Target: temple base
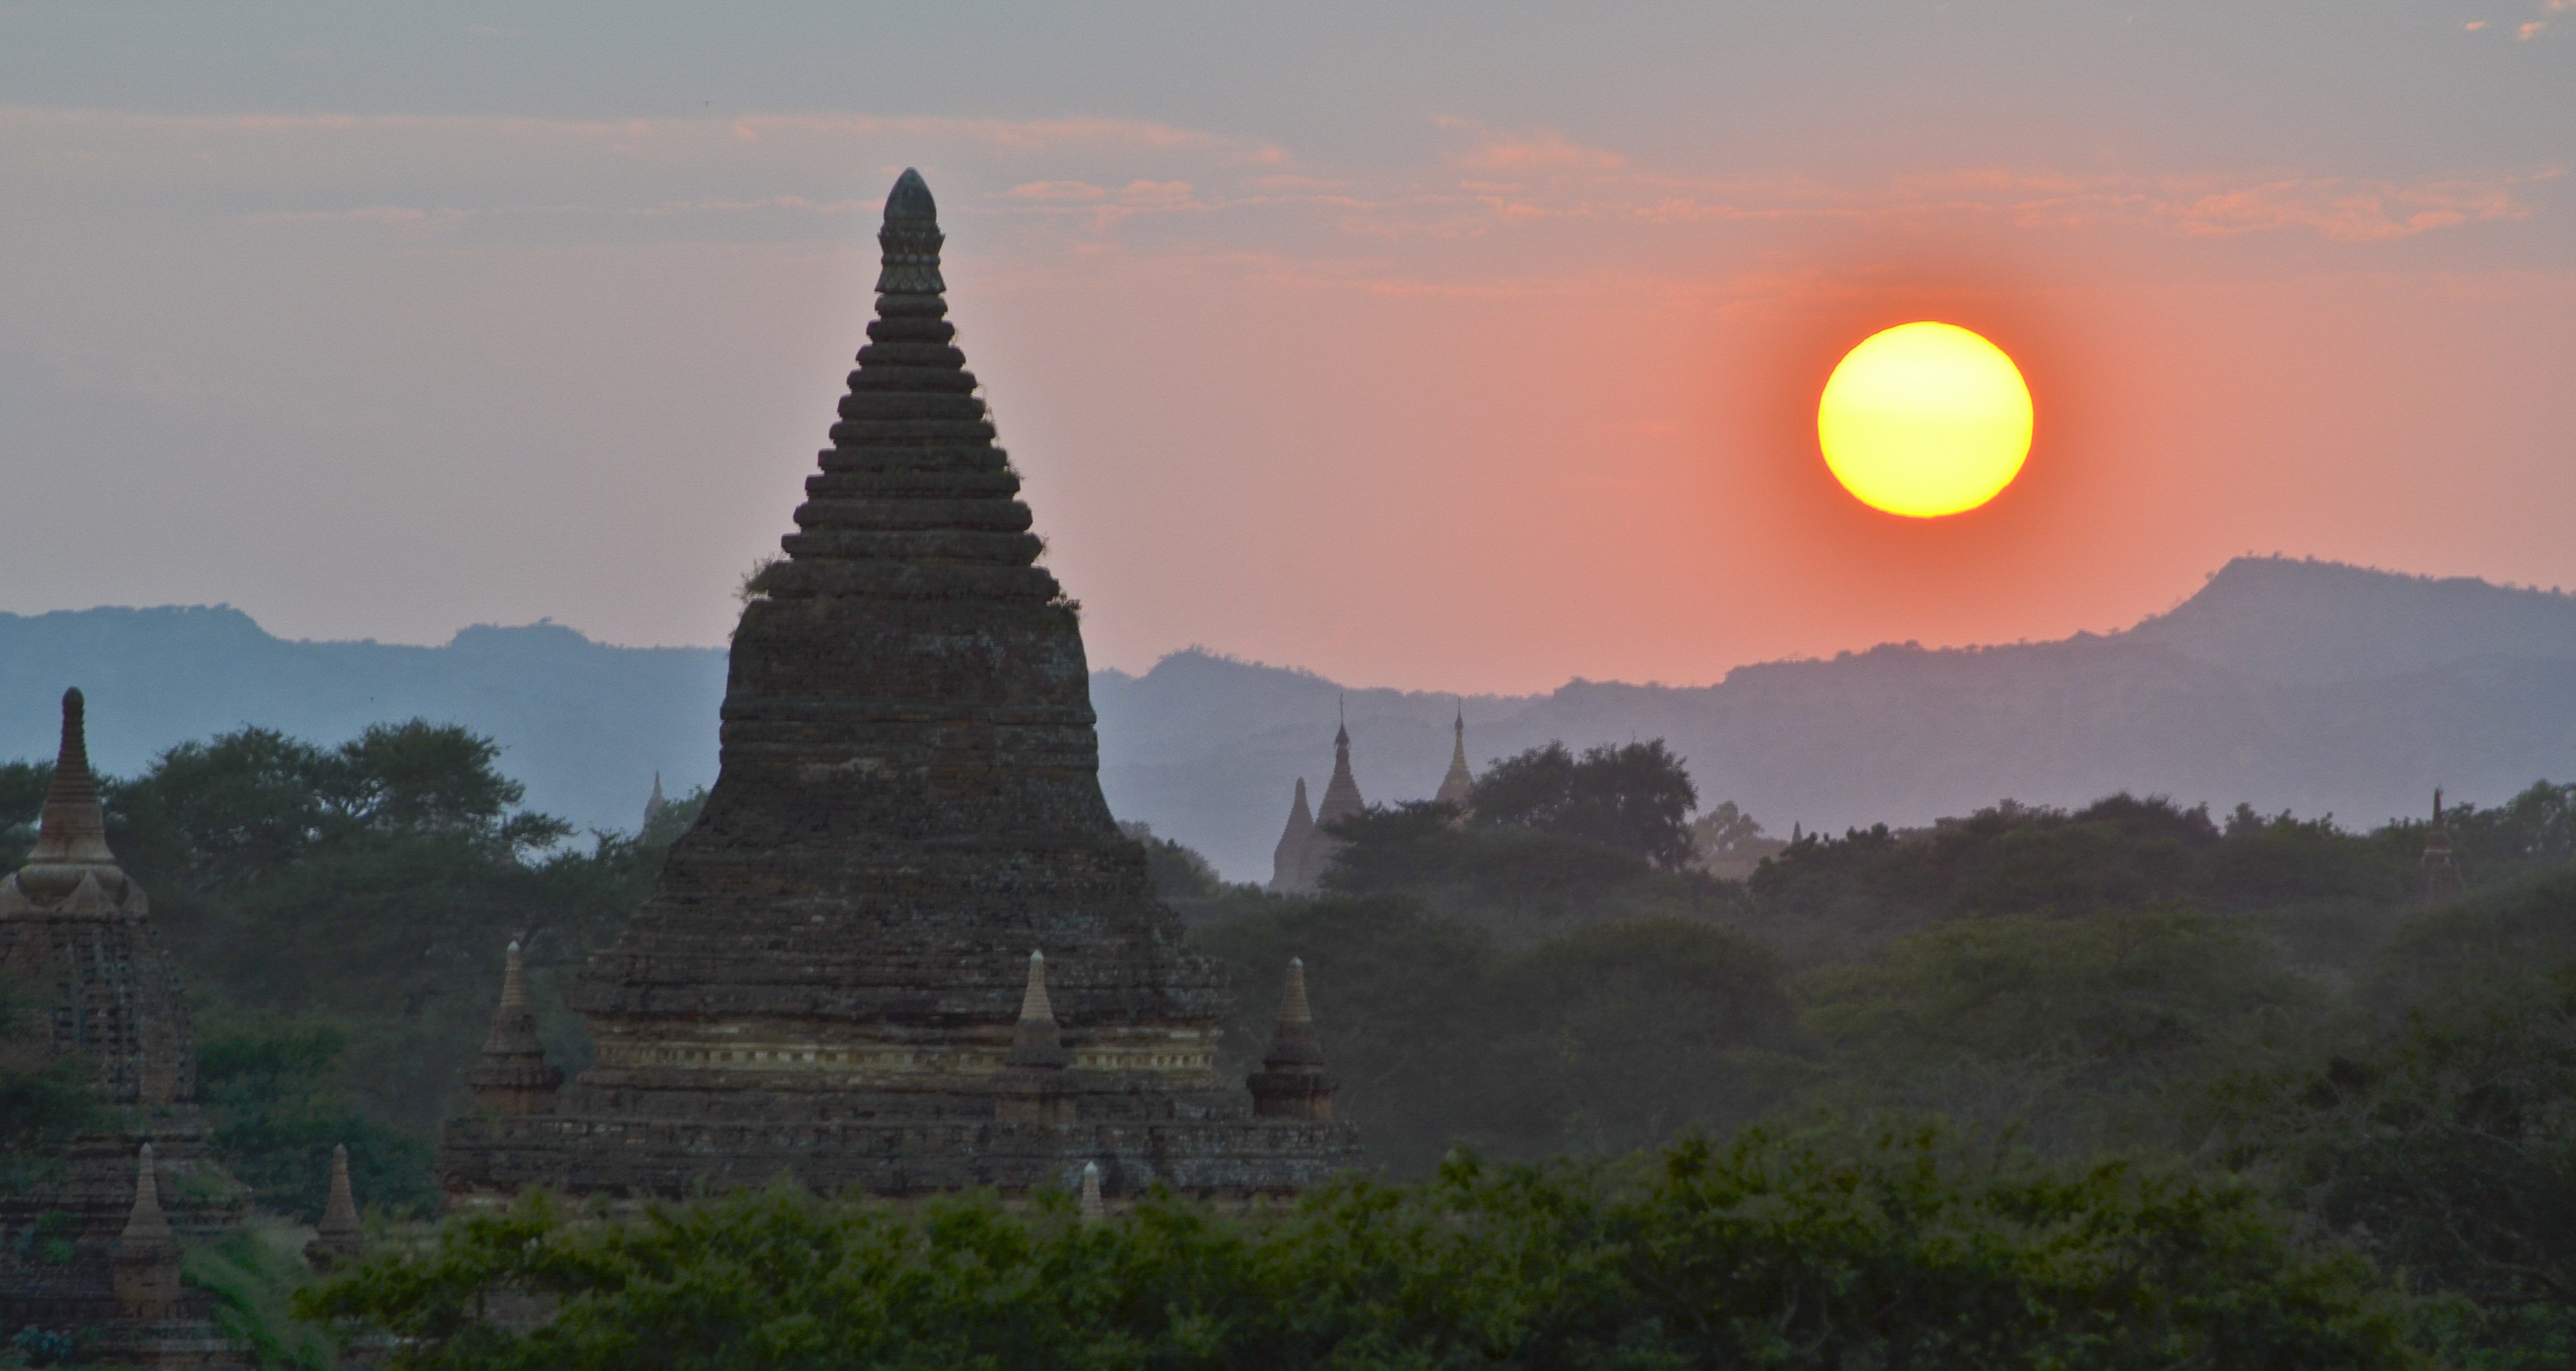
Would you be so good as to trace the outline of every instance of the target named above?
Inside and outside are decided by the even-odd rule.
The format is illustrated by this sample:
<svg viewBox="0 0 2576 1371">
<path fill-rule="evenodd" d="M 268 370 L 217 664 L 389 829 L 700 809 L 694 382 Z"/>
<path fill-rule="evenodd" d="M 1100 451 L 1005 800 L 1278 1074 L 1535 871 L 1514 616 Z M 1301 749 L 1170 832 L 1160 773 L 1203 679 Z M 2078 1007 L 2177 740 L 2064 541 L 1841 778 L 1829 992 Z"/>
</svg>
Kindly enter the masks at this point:
<svg viewBox="0 0 2576 1371">
<path fill-rule="evenodd" d="M 908 1122 L 840 1121 L 787 1124 L 558 1115 L 451 1119 L 442 1138 L 437 1164 L 450 1210 L 499 1206 L 523 1189 L 542 1188 L 566 1195 L 645 1201 L 764 1186 L 787 1176 L 816 1193 L 912 1197 L 982 1187 L 1013 1195 L 1078 1187 L 1084 1163 L 1099 1163 L 1105 1192 L 1128 1196 L 1157 1185 L 1202 1198 L 1235 1199 L 1293 1194 L 1364 1163 L 1354 1125 L 1243 1118 L 1052 1124 L 960 1120 Z"/>
</svg>

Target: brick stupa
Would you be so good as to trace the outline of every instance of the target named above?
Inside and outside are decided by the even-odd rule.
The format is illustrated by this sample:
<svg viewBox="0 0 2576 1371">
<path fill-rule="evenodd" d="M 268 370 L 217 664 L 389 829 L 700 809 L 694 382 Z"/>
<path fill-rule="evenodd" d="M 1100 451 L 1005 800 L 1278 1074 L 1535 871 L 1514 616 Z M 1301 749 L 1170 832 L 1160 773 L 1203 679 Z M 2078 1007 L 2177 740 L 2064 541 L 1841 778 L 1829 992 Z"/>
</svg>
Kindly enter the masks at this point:
<svg viewBox="0 0 2576 1371">
<path fill-rule="evenodd" d="M 1089 1164 L 1115 1196 L 1157 1183 L 1217 1197 L 1300 1190 L 1361 1159 L 1354 1129 L 1323 1114 L 1257 1116 L 1244 1084 L 1217 1076 L 1218 1023 L 1229 1001 L 1217 967 L 1185 947 L 1178 918 L 1154 897 L 1142 847 L 1118 833 L 1097 782 L 1097 742 L 1076 608 L 1036 560 L 1043 546 L 947 318 L 934 201 L 918 173 L 906 171 L 886 203 L 878 310 L 782 559 L 758 575 L 732 643 L 719 777 L 698 820 L 673 848 L 655 894 L 567 993 L 594 1041 L 595 1061 L 546 1108 L 499 1101 L 448 1125 L 438 1163 L 451 1206 L 473 1206 L 530 1186 L 634 1198 L 766 1183 L 785 1172 L 818 1190 L 910 1195 L 981 1185 L 1016 1193 L 1076 1185 Z"/>
</svg>

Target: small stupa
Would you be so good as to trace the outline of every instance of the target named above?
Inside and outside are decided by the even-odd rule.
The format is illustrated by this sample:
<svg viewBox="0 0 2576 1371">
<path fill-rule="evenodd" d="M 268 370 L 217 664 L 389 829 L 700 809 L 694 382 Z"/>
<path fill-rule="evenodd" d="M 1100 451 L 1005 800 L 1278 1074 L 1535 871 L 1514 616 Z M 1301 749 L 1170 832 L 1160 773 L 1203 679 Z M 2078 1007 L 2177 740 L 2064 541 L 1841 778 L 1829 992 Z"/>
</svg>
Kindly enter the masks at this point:
<svg viewBox="0 0 2576 1371">
<path fill-rule="evenodd" d="M 1254 1196 L 1295 1191 L 1361 1159 L 1350 1125 L 1257 1117 L 1242 1087 L 1216 1074 L 1219 1026 L 1230 1000 L 1218 966 L 1186 946 L 1179 918 L 1155 897 L 1143 847 L 1117 830 L 1098 784 L 1098 746 L 1077 608 L 1037 558 L 1044 547 L 947 316 L 936 205 L 920 174 L 905 171 L 886 201 L 876 316 L 780 559 L 753 578 L 732 644 L 718 780 L 615 946 L 593 956 L 565 997 L 587 1026 L 595 1057 L 546 1112 L 479 1111 L 447 1125 L 437 1164 L 451 1206 L 479 1206 L 527 1186 L 637 1198 L 770 1183 L 785 1172 L 817 1191 L 915 1195 L 979 1185 L 1031 1194 L 1093 1163 L 1114 1196 L 1159 1182 L 1193 1194 Z M 1049 1024 L 1063 1064 L 1043 1061 Z"/>
<path fill-rule="evenodd" d="M 325 1268 L 357 1258 L 361 1254 L 364 1243 L 364 1227 L 356 1205 L 349 1171 L 347 1146 L 342 1144 L 334 1147 L 326 1208 L 318 1224 L 316 1236 L 306 1247 L 305 1254 L 316 1266 Z"/>
</svg>

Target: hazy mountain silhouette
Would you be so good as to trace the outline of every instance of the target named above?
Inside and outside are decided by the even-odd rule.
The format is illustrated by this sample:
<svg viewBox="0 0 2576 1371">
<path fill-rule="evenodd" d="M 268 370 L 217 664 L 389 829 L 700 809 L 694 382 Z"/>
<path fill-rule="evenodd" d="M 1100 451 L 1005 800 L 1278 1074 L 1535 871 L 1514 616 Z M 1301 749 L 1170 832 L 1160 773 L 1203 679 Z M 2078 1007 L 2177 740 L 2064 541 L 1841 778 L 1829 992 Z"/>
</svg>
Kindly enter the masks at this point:
<svg viewBox="0 0 2576 1371">
<path fill-rule="evenodd" d="M 2119 789 L 2370 822 L 2423 808 L 2437 783 L 2468 799 L 2496 800 L 2540 777 L 2576 778 L 2576 596 L 2274 558 L 2232 561 L 2186 602 L 2123 632 L 2043 643 L 1938 651 L 1908 646 L 1739 668 L 1716 686 L 1675 688 L 1575 681 L 1547 695 L 1464 699 L 1474 764 L 1558 738 L 1577 746 L 1663 736 L 1688 759 L 1706 800 L 1733 799 L 1774 829 L 1916 822 L 1999 800 L 2070 805 Z M 463 723 L 498 739 L 531 804 L 593 826 L 633 828 L 654 770 L 674 792 L 712 780 L 725 659 L 719 649 L 612 648 L 556 625 L 467 629 L 442 648 L 278 640 L 230 608 L 156 608 L 0 616 L 0 756 L 51 756 L 59 690 L 76 683 L 91 695 L 93 753 L 109 771 L 132 772 L 167 745 L 252 722 L 328 743 L 375 721 L 419 716 Z M 1310 673 L 1191 651 L 1170 655 L 1145 674 L 1095 673 L 1105 788 L 1114 811 L 1201 850 L 1232 878 L 1263 879 L 1298 776 L 1318 787 L 1329 773 L 1336 701 L 1347 699 L 1357 778 L 1370 801 L 1427 799 L 1447 765 L 1453 695 L 1347 688 Z"/>
<path fill-rule="evenodd" d="M 1747 665 L 1714 686 L 1681 688 L 1573 682 L 1549 695 L 1465 700 L 1473 764 L 1558 738 L 1576 746 L 1663 736 L 1688 759 L 1707 803 L 1732 798 L 1773 829 L 1917 822 L 2010 799 L 2072 805 L 2119 789 L 2370 823 L 2425 807 L 2437 783 L 2461 797 L 2494 801 L 2540 777 L 2576 778 L 2576 596 L 2274 557 L 2230 562 L 2184 604 L 2120 633 L 2033 644 L 1935 651 L 1895 644 L 1825 660 Z M 1232 877 L 1263 877 L 1297 776 L 1317 785 L 1329 771 L 1338 685 L 1310 674 L 1182 652 L 1140 677 L 1101 672 L 1093 688 L 1103 727 L 1104 782 L 1119 813 L 1198 848 Z M 1447 764 L 1453 696 L 1377 690 L 1347 691 L 1356 775 L 1371 802 L 1428 798 Z"/>
<path fill-rule="evenodd" d="M 282 640 L 231 607 L 93 608 L 25 617 L 0 614 L 0 757 L 52 758 L 58 721 L 54 703 L 66 686 L 81 686 L 88 701 L 92 761 L 113 774 L 132 774 L 169 745 L 252 724 L 327 744 L 347 739 L 371 723 L 415 717 L 465 724 L 503 744 L 502 769 L 527 785 L 527 804 L 594 828 L 635 829 L 656 769 L 672 794 L 712 781 L 716 767 L 716 718 L 727 662 L 720 649 L 612 647 L 555 624 L 468 628 L 443 647 Z"/>
</svg>

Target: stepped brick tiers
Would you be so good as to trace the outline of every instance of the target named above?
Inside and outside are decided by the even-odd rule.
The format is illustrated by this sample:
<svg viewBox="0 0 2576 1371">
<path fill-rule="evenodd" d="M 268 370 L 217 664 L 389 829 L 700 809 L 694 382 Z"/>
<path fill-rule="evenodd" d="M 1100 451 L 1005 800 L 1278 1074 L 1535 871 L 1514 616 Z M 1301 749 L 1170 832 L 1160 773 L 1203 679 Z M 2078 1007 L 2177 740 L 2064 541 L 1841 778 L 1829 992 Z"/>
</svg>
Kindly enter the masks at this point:
<svg viewBox="0 0 2576 1371">
<path fill-rule="evenodd" d="M 2432 820 L 2425 847 L 2419 858 L 2416 882 L 2417 899 L 2423 903 L 2437 903 L 2465 893 L 2465 880 L 2455 858 L 2454 842 L 2445 818 L 2442 791 L 2437 788 L 2434 794 Z"/>
<path fill-rule="evenodd" d="M 104 1110 L 99 1130 L 69 1140 L 57 1165 L 38 1165 L 30 1182 L 0 1192 L 0 1345 L 28 1328 L 47 1336 L 77 1331 L 96 1355 L 125 1365 L 221 1364 L 230 1353 L 212 1329 L 204 1296 L 177 1283 L 175 1233 L 209 1237 L 240 1223 L 240 1189 L 210 1161 L 195 1093 L 193 1039 L 183 991 L 148 922 L 149 901 L 109 849 L 98 786 L 86 759 L 84 698 L 74 689 L 63 696 L 61 744 L 32 851 L 20 869 L 0 880 L 0 981 L 20 1026 L 0 1047 L 9 1064 L 23 1069 L 66 1058 L 79 1060 Z"/>
<path fill-rule="evenodd" d="M 906 171 L 886 203 L 878 310 L 783 558 L 757 575 L 733 641 L 718 779 L 693 827 L 675 843 L 655 893 L 566 995 L 588 1026 L 595 1059 L 547 1110 L 507 1113 L 498 1099 L 446 1128 L 438 1163 L 451 1206 L 486 1204 L 528 1186 L 630 1199 L 767 1183 L 784 1172 L 817 1190 L 912 1195 L 983 1185 L 1014 1193 L 1077 1187 L 1088 1164 L 1112 1197 L 1158 1183 L 1202 1195 L 1247 1197 L 1295 1191 L 1362 1160 L 1349 1124 L 1260 1115 L 1216 1074 L 1219 1021 L 1229 1001 L 1216 966 L 1185 948 L 1178 918 L 1154 898 L 1142 847 L 1117 832 L 1097 782 L 1097 743 L 1076 609 L 1036 560 L 1042 546 L 946 315 L 935 205 L 919 174 Z"/>
</svg>

